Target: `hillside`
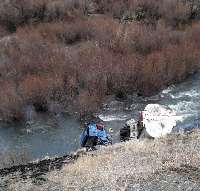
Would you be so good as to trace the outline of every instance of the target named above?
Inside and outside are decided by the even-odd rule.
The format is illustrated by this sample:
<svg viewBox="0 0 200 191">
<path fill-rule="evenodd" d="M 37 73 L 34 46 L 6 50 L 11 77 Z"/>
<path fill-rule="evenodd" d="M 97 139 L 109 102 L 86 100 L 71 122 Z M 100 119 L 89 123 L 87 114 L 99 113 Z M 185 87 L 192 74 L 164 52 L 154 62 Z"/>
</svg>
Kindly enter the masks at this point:
<svg viewBox="0 0 200 191">
<path fill-rule="evenodd" d="M 84 155 L 75 161 L 64 166 L 59 170 L 51 171 L 36 178 L 25 177 L 21 176 L 17 173 L 8 175 L 5 177 L 1 177 L 0 184 L 1 190 L 13 191 L 16 190 L 27 191 L 33 190 L 38 191 L 61 190 L 71 191 L 78 190 L 122 190 L 161 191 L 194 190 L 199 190 L 200 185 L 199 172 L 200 133 L 198 129 L 194 131 L 186 134 L 172 134 L 167 137 L 158 139 L 151 141 L 149 140 L 133 141 L 117 144 L 107 148 L 103 148 L 95 153 L 87 155 Z"/>
<path fill-rule="evenodd" d="M 200 190 L 200 143 L 200 130 L 195 130 L 181 134 L 172 134 L 166 137 L 153 140 L 143 139 L 120 143 L 91 152 L 79 151 L 73 155 L 60 156 L 68 150 L 78 148 L 82 122 L 90 121 L 96 116 L 111 117 L 107 122 L 106 126 L 113 129 L 118 137 L 119 130 L 124 124 L 125 119 L 133 118 L 148 105 L 152 103 L 171 106 L 175 114 L 184 120 L 177 128 L 189 129 L 193 127 L 199 127 L 200 122 L 199 113 L 200 105 L 196 104 L 200 99 L 199 79 L 200 60 L 200 0 L 1 0 L 0 5 L 0 127 L 2 131 L 0 143 L 1 148 L 0 155 L 0 191 L 81 191 L 90 190 L 165 191 Z M 61 157 L 46 159 L 29 163 L 29 151 L 32 157 L 56 155 Z M 176 84 L 184 81 L 196 73 L 196 77 L 176 88 Z M 110 119 L 118 119 L 111 124 Z M 107 104 L 111 99 L 111 105 Z M 116 121 L 121 117 L 122 121 Z"/>
</svg>

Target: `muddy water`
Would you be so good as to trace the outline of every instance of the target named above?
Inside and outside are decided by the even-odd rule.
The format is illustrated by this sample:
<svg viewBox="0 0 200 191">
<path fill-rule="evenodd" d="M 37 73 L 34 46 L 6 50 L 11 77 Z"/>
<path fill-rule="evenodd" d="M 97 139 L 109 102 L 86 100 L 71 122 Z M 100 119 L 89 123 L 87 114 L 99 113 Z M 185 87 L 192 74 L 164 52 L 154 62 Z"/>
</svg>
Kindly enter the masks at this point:
<svg viewBox="0 0 200 191">
<path fill-rule="evenodd" d="M 25 152 L 30 160 L 34 160 L 43 158 L 47 156 L 51 157 L 56 156 L 61 156 L 67 153 L 77 150 L 79 147 L 79 137 L 81 130 L 79 122 L 74 118 L 70 116 L 62 114 L 63 115 L 55 116 L 42 114 L 38 114 L 35 121 L 28 127 L 23 124 L 5 125 L 1 124 L 0 131 L 0 145 L 1 153 L 16 153 Z"/>
<path fill-rule="evenodd" d="M 46 156 L 61 156 L 76 150 L 80 147 L 79 142 L 79 136 L 82 130 L 81 130 L 79 122 L 71 116 L 64 114 L 55 116 L 42 114 L 38 114 L 34 121 L 28 128 L 23 124 L 16 124 L 10 125 L 0 124 L 0 147 L 1 153 L 13 152 L 17 153 L 25 150 L 28 154 L 30 160 L 40 159 Z M 154 103 L 167 106 L 176 112 L 177 116 L 177 127 L 173 130 L 176 131 L 182 129 L 189 129 L 200 126 L 200 74 L 195 74 L 193 77 L 178 85 L 169 87 L 153 97 L 146 98 L 138 97 L 135 95 L 128 96 L 127 101 L 117 101 L 113 99 L 104 104 L 104 110 L 98 115 L 104 122 L 107 127 L 114 130 L 113 136 L 114 142 L 119 142 L 119 130 L 128 119 L 133 118 L 137 120 L 139 111 L 143 110 L 147 104 Z"/>
</svg>

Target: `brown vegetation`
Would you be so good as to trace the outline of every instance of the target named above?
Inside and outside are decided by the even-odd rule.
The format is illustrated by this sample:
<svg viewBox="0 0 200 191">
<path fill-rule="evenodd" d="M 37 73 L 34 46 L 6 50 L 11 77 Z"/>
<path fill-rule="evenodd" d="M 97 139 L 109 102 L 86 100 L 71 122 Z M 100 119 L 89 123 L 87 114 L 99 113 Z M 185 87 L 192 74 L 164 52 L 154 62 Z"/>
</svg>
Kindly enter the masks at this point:
<svg viewBox="0 0 200 191">
<path fill-rule="evenodd" d="M 10 32 L 15 32 L 18 27 L 21 26 L 37 24 L 39 22 L 46 22 L 57 21 L 65 19 L 70 19 L 67 17 L 70 17 L 71 13 L 78 14 L 83 14 L 84 10 L 84 0 L 83 2 L 79 0 L 69 1 L 57 0 L 28 0 L 30 1 L 22 0 L 2 0 L 0 4 L 0 24 L 5 25 Z"/>
<path fill-rule="evenodd" d="M 62 0 L 56 1 L 45 0 L 41 1 L 34 0 L 30 1 L 9 0 L 0 2 L 0 34 L 0 61 L 0 81 L 1 85 L 0 94 L 0 114 L 2 119 L 21 119 L 23 115 L 23 108 L 27 105 L 33 105 L 38 111 L 46 111 L 52 103 L 60 104 L 65 108 L 69 107 L 74 111 L 78 111 L 81 116 L 92 113 L 97 110 L 106 96 L 114 94 L 120 96 L 136 91 L 143 95 L 148 96 L 166 86 L 182 80 L 199 69 L 200 55 L 200 24 L 198 20 L 198 13 L 199 4 L 189 3 L 189 1 L 165 1 L 145 0 L 139 1 L 135 0 L 127 1 L 122 0 L 116 1 L 110 0 L 93 1 L 92 5 L 86 1 L 66 1 Z M 91 10 L 93 6 L 93 13 L 101 13 L 105 16 L 94 15 L 88 16 Z"/>
</svg>

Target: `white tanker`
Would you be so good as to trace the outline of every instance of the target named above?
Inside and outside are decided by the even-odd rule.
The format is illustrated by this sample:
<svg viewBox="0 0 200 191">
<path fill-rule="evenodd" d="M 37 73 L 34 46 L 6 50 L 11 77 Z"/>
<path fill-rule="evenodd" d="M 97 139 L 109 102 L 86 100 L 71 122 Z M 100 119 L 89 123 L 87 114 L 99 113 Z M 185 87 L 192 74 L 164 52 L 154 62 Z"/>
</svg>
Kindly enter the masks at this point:
<svg viewBox="0 0 200 191">
<path fill-rule="evenodd" d="M 143 137 L 156 138 L 162 137 L 166 135 L 171 133 L 173 128 L 176 126 L 176 113 L 169 109 L 164 106 L 158 105 L 160 104 L 150 104 L 145 107 L 145 110 L 140 113 L 140 117 L 137 122 L 133 119 L 130 120 L 126 122 L 125 126 L 120 130 L 120 136 L 121 140 L 128 140 L 133 138 L 137 138 L 138 139 Z"/>
</svg>

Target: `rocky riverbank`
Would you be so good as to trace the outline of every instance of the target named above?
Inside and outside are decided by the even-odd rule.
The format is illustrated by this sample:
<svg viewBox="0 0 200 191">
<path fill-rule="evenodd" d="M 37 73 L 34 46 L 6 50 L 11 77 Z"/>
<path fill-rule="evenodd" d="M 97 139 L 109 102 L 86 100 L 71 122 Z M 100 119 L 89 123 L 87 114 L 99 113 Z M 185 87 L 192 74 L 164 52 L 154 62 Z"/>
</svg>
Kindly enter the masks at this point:
<svg viewBox="0 0 200 191">
<path fill-rule="evenodd" d="M 117 144 L 110 147 L 100 149 L 95 153 L 93 153 L 80 157 L 75 161 L 60 166 L 59 160 L 55 161 L 55 169 L 49 167 L 50 171 L 49 170 L 36 176 L 31 176 L 31 174 L 37 173 L 38 168 L 43 168 L 43 162 L 26 172 L 26 178 L 23 177 L 22 171 L 17 171 L 5 174 L 0 180 L 1 190 L 19 190 L 23 191 L 28 190 L 34 190 L 38 191 L 51 190 L 127 190 L 156 191 L 160 190 L 164 191 L 181 190 L 186 190 L 190 189 L 195 190 L 199 190 L 200 184 L 199 170 L 200 133 L 199 129 L 192 132 L 184 134 L 172 134 L 167 137 L 151 141 L 149 140 L 133 141 Z M 45 168 L 47 163 L 51 164 L 47 160 L 44 164 Z M 71 161 L 71 158 L 67 158 L 67 160 Z"/>
</svg>

